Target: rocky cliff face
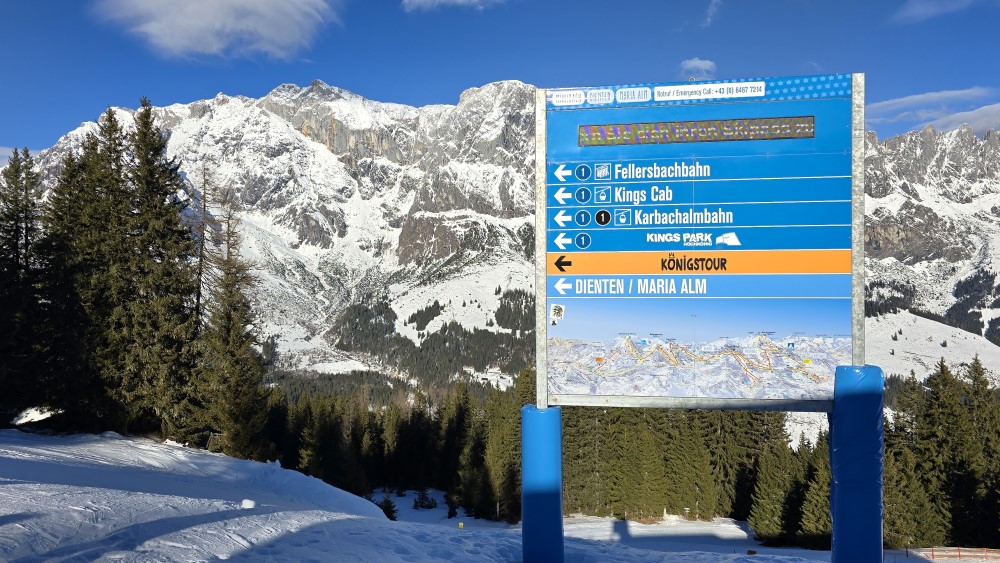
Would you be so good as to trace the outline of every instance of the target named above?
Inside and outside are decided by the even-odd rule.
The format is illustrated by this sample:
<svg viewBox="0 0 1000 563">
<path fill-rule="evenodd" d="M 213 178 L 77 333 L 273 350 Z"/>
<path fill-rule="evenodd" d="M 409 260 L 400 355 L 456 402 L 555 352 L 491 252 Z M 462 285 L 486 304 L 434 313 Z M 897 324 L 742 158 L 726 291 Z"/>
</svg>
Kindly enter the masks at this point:
<svg viewBox="0 0 1000 563">
<path fill-rule="evenodd" d="M 1000 231 L 997 227 L 1000 216 L 1000 133 L 991 130 L 983 139 L 977 138 L 970 126 L 951 131 L 939 133 L 930 127 L 891 138 L 881 143 L 870 132 L 866 139 L 866 255 L 870 281 L 906 281 L 916 288 L 915 306 L 941 314 L 956 301 L 951 292 L 956 282 L 980 270 L 997 271 L 1000 260 Z"/>
</svg>

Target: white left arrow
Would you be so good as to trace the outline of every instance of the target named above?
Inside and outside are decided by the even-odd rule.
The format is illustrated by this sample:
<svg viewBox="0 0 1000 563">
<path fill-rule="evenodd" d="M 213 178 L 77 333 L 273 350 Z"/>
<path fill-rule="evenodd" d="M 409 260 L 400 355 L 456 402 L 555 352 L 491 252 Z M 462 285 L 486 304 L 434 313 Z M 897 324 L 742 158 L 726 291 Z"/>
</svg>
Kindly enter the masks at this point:
<svg viewBox="0 0 1000 563">
<path fill-rule="evenodd" d="M 566 168 L 564 164 L 560 164 L 556 170 L 555 170 L 554 174 L 560 182 L 563 182 L 567 179 L 565 178 L 573 173 Z"/>
<path fill-rule="evenodd" d="M 558 201 L 560 205 L 565 205 L 566 201 L 572 197 L 571 192 L 567 191 L 565 187 L 561 186 L 558 191 L 554 194 L 554 198 Z"/>
<path fill-rule="evenodd" d="M 554 241 L 557 246 L 562 250 L 565 250 L 567 244 L 573 241 L 571 238 L 567 237 L 565 233 L 559 233 L 559 234 Z"/>
<path fill-rule="evenodd" d="M 566 291 L 572 288 L 572 284 L 566 282 L 565 278 L 559 278 L 554 286 L 554 287 L 561 295 L 565 295 Z"/>
<path fill-rule="evenodd" d="M 557 222 L 560 227 L 565 227 L 566 223 L 573 217 L 565 213 L 565 210 L 560 210 L 554 218 L 555 222 Z"/>
</svg>

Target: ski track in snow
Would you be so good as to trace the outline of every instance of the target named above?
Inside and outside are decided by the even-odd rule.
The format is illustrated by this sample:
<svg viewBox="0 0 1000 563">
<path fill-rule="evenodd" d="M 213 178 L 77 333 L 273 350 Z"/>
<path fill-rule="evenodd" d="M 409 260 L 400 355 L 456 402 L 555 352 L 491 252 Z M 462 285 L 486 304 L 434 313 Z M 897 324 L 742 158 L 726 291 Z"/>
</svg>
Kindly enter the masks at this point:
<svg viewBox="0 0 1000 563">
<path fill-rule="evenodd" d="M 0 561 L 188 561 L 221 559 L 239 561 L 377 561 L 381 562 L 470 561 L 522 561 L 520 527 L 469 518 L 447 518 L 442 493 L 431 491 L 440 504 L 435 510 L 413 510 L 411 496 L 393 497 L 399 511 L 400 522 L 389 521 L 375 504 L 275 464 L 244 461 L 181 446 L 114 434 L 46 436 L 7 430 L 0 431 Z M 751 540 L 746 524 L 719 517 L 710 522 L 690 522 L 674 516 L 650 525 L 573 514 L 564 520 L 566 561 L 570 563 L 661 561 L 696 563 L 829 561 L 830 552 L 760 547 Z"/>
</svg>

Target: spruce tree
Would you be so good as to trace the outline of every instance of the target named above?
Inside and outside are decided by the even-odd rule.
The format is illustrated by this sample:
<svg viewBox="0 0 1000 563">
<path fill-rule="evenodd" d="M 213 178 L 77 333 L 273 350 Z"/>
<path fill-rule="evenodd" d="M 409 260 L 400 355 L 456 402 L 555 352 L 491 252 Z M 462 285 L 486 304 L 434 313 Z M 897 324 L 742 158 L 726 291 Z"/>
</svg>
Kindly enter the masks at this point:
<svg viewBox="0 0 1000 563">
<path fill-rule="evenodd" d="M 213 258 L 214 282 L 210 292 L 207 323 L 201 332 L 199 379 L 203 390 L 212 428 L 222 434 L 222 450 L 229 455 L 246 458 L 256 458 L 266 451 L 267 445 L 261 441 L 267 410 L 267 392 L 263 385 L 263 358 L 257 348 L 259 341 L 257 330 L 259 322 L 249 295 L 256 282 L 252 274 L 250 263 L 242 257 L 235 203 L 229 197 L 222 201 L 221 246 Z M 177 356 L 176 361 L 183 361 L 183 356 Z M 182 353 L 184 348 L 178 348 L 177 352 Z"/>
<path fill-rule="evenodd" d="M 784 504 L 790 484 L 788 470 L 790 462 L 790 456 L 786 445 L 768 444 L 758 459 L 756 471 L 756 480 L 753 492 L 753 500 L 748 519 L 748 523 L 754 532 L 754 537 L 759 541 L 770 543 L 777 541 L 783 536 L 782 515 L 785 511 Z"/>
<path fill-rule="evenodd" d="M 660 517 L 665 504 L 665 500 L 669 483 L 660 448 L 660 441 L 656 438 L 650 425 L 644 423 L 637 428 L 634 442 L 635 462 L 638 472 L 639 482 L 638 497 L 639 501 L 637 518 L 643 520 L 656 519 Z"/>
<path fill-rule="evenodd" d="M 17 411 L 27 406 L 38 406 L 45 401 L 45 389 L 50 382 L 37 380 L 36 350 L 37 326 L 40 303 L 36 289 L 37 259 L 39 177 L 32 158 L 27 149 L 15 149 L 0 176 L 0 388 L 7 390 L 0 399 L 0 425 L 5 425 Z"/>
<path fill-rule="evenodd" d="M 740 429 L 739 417 L 745 413 L 739 411 L 712 410 L 704 413 L 705 425 L 705 447 L 711 456 L 712 474 L 718 493 L 718 513 L 727 516 L 732 515 L 737 494 L 737 479 L 741 468 L 750 464 L 750 458 L 747 451 L 739 442 L 741 435 L 746 434 Z"/>
<path fill-rule="evenodd" d="M 39 293 L 42 304 L 41 331 L 38 341 L 41 370 L 48 375 L 52 406 L 62 410 L 69 426 L 80 429 L 98 429 L 98 421 L 109 418 L 108 402 L 95 360 L 100 331 L 96 306 L 92 298 L 86 301 L 83 296 L 100 250 L 87 244 L 96 238 L 95 234 L 86 232 L 87 221 L 96 197 L 96 188 L 84 181 L 86 171 L 96 158 L 98 142 L 94 135 L 86 137 L 80 157 L 70 152 L 64 158 L 59 176 L 42 209 L 43 233 L 38 245 L 40 270 Z"/>
<path fill-rule="evenodd" d="M 192 344 L 196 326 L 193 307 L 193 298 L 197 290 L 191 259 L 195 253 L 192 232 L 182 221 L 180 212 L 186 204 L 181 196 L 183 185 L 179 170 L 179 163 L 166 157 L 167 139 L 155 123 L 150 102 L 144 97 L 135 118 L 135 129 L 129 138 L 129 166 L 126 173 L 132 204 L 127 223 L 132 251 L 135 296 L 127 304 L 128 333 L 126 339 L 129 345 L 124 349 L 127 377 L 134 378 L 138 394 L 134 399 L 143 407 L 152 411 L 164 436 L 183 432 L 185 424 L 181 408 L 193 367 Z M 235 254 L 232 258 L 224 257 L 226 267 L 249 269 L 245 265 L 230 266 L 238 257 L 238 240 L 234 215 L 228 215 L 224 238 L 225 252 Z M 238 271 L 232 274 L 222 271 L 222 283 L 245 284 L 238 287 L 245 292 L 250 284 L 246 271 Z M 259 362 L 259 354 L 254 353 L 254 359 L 240 358 L 239 362 Z M 238 322 L 251 323 L 249 310 Z M 250 377 L 257 377 L 262 372 L 258 369 Z M 247 431 L 258 432 L 257 426 Z M 264 412 L 262 403 L 258 412 Z"/>
<path fill-rule="evenodd" d="M 813 452 L 809 472 L 809 479 L 802 511 L 802 516 L 799 532 L 806 546 L 816 548 L 828 548 L 832 531 L 832 524 L 830 510 L 830 483 L 831 477 L 830 454 L 826 435 L 821 435 Z"/>
<path fill-rule="evenodd" d="M 966 386 L 963 404 L 966 408 L 968 423 L 975 433 L 975 439 L 961 442 L 970 448 L 958 459 L 952 487 L 955 536 L 967 545 L 988 546 L 1000 543 L 995 533 L 1000 523 L 1000 511 L 991 478 L 1000 470 L 1000 402 L 986 375 L 982 362 L 977 355 L 965 371 Z"/>
<path fill-rule="evenodd" d="M 81 208 L 74 231 L 73 250 L 80 253 L 76 261 L 78 294 L 92 324 L 85 346 L 91 368 L 100 375 L 110 404 L 105 414 L 106 421 L 126 433 L 138 422 L 141 430 L 148 430 L 148 413 L 141 399 L 142 393 L 134 366 L 129 366 L 126 359 L 130 349 L 145 345 L 131 338 L 135 323 L 131 316 L 138 296 L 134 277 L 136 261 L 133 233 L 135 202 L 125 176 L 128 139 L 114 111 L 109 108 L 98 122 L 98 133 L 91 143 L 85 143 L 81 157 L 81 190 L 77 194 Z"/>
<path fill-rule="evenodd" d="M 382 412 L 381 421 L 383 452 L 383 458 L 385 462 L 385 485 L 400 490 L 405 489 L 405 480 L 402 474 L 405 469 L 401 467 L 402 455 L 400 444 L 401 433 L 403 422 L 403 413 L 401 407 L 395 402 L 390 402 Z"/>
<path fill-rule="evenodd" d="M 885 455 L 883 536 L 886 546 L 894 548 L 941 545 L 945 543 L 945 528 L 939 514 L 932 504 L 918 473 L 916 457 L 907 447 L 903 446 L 897 450 L 887 450 Z"/>
<path fill-rule="evenodd" d="M 324 470 L 332 465 L 329 460 L 329 445 L 339 443 L 337 432 L 334 428 L 334 423 L 331 402 L 311 397 L 302 397 L 298 403 L 297 418 L 301 424 L 301 435 L 298 441 L 299 445 L 297 469 L 308 475 L 322 479 L 326 476 Z"/>
<path fill-rule="evenodd" d="M 520 434 L 519 427 L 520 413 L 516 404 L 513 390 L 502 391 L 493 388 L 488 396 L 486 406 L 486 414 L 484 463 L 490 479 L 490 486 L 498 504 L 496 518 L 509 522 L 516 522 L 520 520 L 520 490 L 518 476 L 520 472 Z"/>
<path fill-rule="evenodd" d="M 966 510 L 965 499 L 953 496 L 957 492 L 964 495 L 965 491 L 956 491 L 956 477 L 967 471 L 967 460 L 971 452 L 974 435 L 962 402 L 965 391 L 963 384 L 952 373 L 942 358 L 934 371 L 927 379 L 928 390 L 917 422 L 915 446 L 924 483 L 935 507 L 946 527 L 946 537 L 950 542 L 955 539 L 953 532 L 963 535 L 963 530 L 954 530 L 955 518 L 961 521 L 962 515 L 953 513 L 955 509 Z"/>
<path fill-rule="evenodd" d="M 604 418 L 606 413 L 604 408 L 570 407 L 563 407 L 563 494 L 564 508 L 567 513 L 605 514 L 606 498 L 602 476 L 603 459 L 601 453 L 606 446 L 606 441 L 603 433 L 605 426 Z"/>
<path fill-rule="evenodd" d="M 923 403 L 925 391 L 923 385 L 914 377 L 912 376 L 903 380 L 896 399 L 896 407 L 891 425 L 886 425 L 886 446 L 898 444 L 904 445 L 912 450 L 916 443 L 918 421 Z"/>
<path fill-rule="evenodd" d="M 460 503 L 467 515 L 477 518 L 489 518 L 494 510 L 494 499 L 488 469 L 484 464 L 485 452 L 485 421 L 479 416 L 472 416 L 469 422 L 469 430 L 460 459 L 458 480 Z"/>
<path fill-rule="evenodd" d="M 640 485 L 642 476 L 639 472 L 637 450 L 639 444 L 637 439 L 638 417 L 634 409 L 614 408 L 608 410 L 608 424 L 604 436 L 605 446 L 602 452 L 602 473 L 606 482 L 609 515 L 619 518 L 637 518 L 641 504 L 639 497 Z"/>
<path fill-rule="evenodd" d="M 790 485 L 785 499 L 782 517 L 782 527 L 787 537 L 792 537 L 799 530 L 810 478 L 810 467 L 813 456 L 813 447 L 804 435 L 800 435 L 799 444 L 791 458 L 789 473 Z"/>
<path fill-rule="evenodd" d="M 702 411 L 691 411 L 688 417 L 688 427 L 695 447 L 691 457 L 694 479 L 695 506 L 691 508 L 698 518 L 711 520 L 717 513 L 718 507 L 718 486 L 712 466 L 712 455 L 706 447 L 706 435 L 710 432 L 709 421 Z"/>
<path fill-rule="evenodd" d="M 439 489 L 447 492 L 451 495 L 460 497 L 459 482 L 460 457 L 464 449 L 471 423 L 472 409 L 467 385 L 463 382 L 458 385 L 446 404 L 440 420 L 438 474 L 436 484 Z M 455 504 L 461 504 L 457 500 Z"/>
</svg>

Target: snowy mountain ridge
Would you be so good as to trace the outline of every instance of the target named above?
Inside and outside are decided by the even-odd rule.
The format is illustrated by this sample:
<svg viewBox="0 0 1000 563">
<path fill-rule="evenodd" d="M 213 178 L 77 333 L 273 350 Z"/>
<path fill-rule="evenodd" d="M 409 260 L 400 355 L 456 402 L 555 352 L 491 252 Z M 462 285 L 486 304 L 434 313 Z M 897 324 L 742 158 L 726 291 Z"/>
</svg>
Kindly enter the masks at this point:
<svg viewBox="0 0 1000 563">
<path fill-rule="evenodd" d="M 282 367 L 338 372 L 364 368 L 372 360 L 339 350 L 329 333 L 350 305 L 386 300 L 396 314 L 395 332 L 415 342 L 452 320 L 469 329 L 512 332 L 493 323 L 501 299 L 495 288 L 534 291 L 534 87 L 515 81 L 494 83 L 464 91 L 457 104 L 416 107 L 373 101 L 316 80 L 306 88 L 284 83 L 260 99 L 220 94 L 212 99 L 154 109 L 156 118 L 169 135 L 168 154 L 179 159 L 196 198 L 224 187 L 235 189 L 241 201 L 246 255 L 257 262 L 260 282 L 257 294 L 267 334 L 277 335 Z M 1000 270 L 1000 133 L 990 132 L 981 140 L 967 127 L 941 133 L 928 128 L 879 142 L 872 132 L 866 136 L 866 267 L 871 296 L 899 298 L 907 308 L 944 316 L 980 315 L 983 334 L 1000 313 L 994 279 L 988 295 L 955 297 L 957 284 L 979 272 Z M 898 349 L 888 355 L 873 322 L 909 322 L 901 315 L 869 319 L 868 361 L 877 358 L 888 372 L 907 373 L 918 364 L 902 362 L 906 343 L 891 343 Z M 96 131 L 95 123 L 85 123 L 38 156 L 46 183 L 51 186 L 65 152 L 78 149 L 86 133 Z M 975 343 L 973 349 L 993 373 L 1000 373 L 1000 355 L 987 339 L 966 333 Z M 421 332 L 403 321 L 436 300 L 448 304 Z M 950 363 L 967 362 L 954 347 L 939 347 Z M 133 112 L 116 108 L 116 116 L 128 129 Z"/>
</svg>

